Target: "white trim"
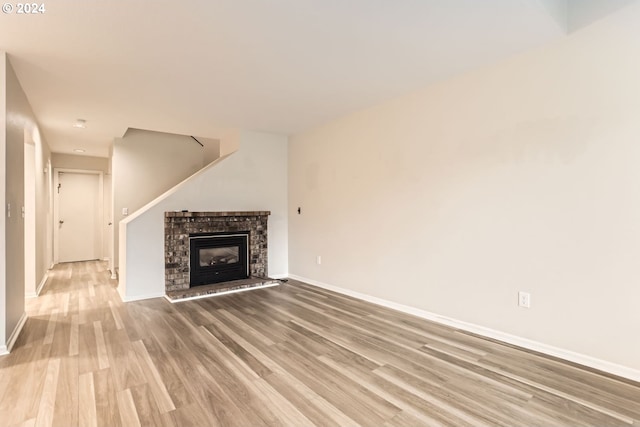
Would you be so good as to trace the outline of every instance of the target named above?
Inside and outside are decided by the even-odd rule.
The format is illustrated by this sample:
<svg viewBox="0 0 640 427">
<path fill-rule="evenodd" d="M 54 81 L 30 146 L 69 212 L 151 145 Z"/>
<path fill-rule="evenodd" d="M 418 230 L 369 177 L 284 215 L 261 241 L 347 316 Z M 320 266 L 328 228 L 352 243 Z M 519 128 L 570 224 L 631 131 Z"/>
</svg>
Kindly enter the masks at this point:
<svg viewBox="0 0 640 427">
<path fill-rule="evenodd" d="M 635 381 L 640 382 L 640 370 L 635 369 L 593 357 L 557 347 L 474 324 L 458 320 L 423 310 L 343 288 L 338 287 L 300 276 L 290 274 L 289 278 L 359 299 L 432 321 L 486 337 L 562 359 Z"/>
<path fill-rule="evenodd" d="M 44 275 L 39 285 L 37 286 L 36 291 L 36 296 L 39 296 L 44 286 L 48 280 L 49 276 L 49 272 L 47 270 Z"/>
<path fill-rule="evenodd" d="M 268 277 L 272 279 L 278 280 L 279 279 L 285 279 L 289 277 L 289 275 L 288 273 L 285 273 L 281 274 L 270 274 Z"/>
<path fill-rule="evenodd" d="M 12 349 L 24 326 L 28 317 L 26 313 L 27 312 L 23 312 L 21 317 L 18 323 L 9 338 L 6 345 L 6 351 L 10 353 Z"/>
<path fill-rule="evenodd" d="M 179 303 L 181 302 L 218 296 L 242 292 L 252 290 L 277 286 L 281 283 L 269 283 L 271 284 L 266 284 L 244 288 L 236 289 L 214 293 L 201 295 L 177 300 L 171 300 L 168 296 L 164 295 L 165 299 L 172 303 Z"/>
<path fill-rule="evenodd" d="M 24 183 L 23 190 L 24 196 L 22 209 L 24 253 L 24 264 L 25 298 L 32 295 L 37 296 L 36 284 L 37 286 L 37 275 L 36 256 L 37 250 L 37 219 L 36 184 L 39 180 L 39 174 L 36 170 L 36 146 L 32 132 L 29 128 L 25 127 L 23 132 L 24 138 L 23 150 L 24 158 L 23 167 Z"/>
</svg>

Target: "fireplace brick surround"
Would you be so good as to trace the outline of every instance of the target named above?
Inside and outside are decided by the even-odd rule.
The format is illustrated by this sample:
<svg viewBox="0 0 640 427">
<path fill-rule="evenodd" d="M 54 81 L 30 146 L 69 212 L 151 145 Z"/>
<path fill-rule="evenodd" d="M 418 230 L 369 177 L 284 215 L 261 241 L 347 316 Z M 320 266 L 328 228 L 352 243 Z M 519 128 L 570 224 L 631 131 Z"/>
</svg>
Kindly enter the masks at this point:
<svg viewBox="0 0 640 427">
<path fill-rule="evenodd" d="M 251 277 L 266 278 L 268 273 L 267 242 L 267 221 L 270 211 L 249 211 L 247 212 L 165 212 L 165 288 L 167 292 L 186 290 L 190 288 L 189 277 L 190 248 L 189 239 L 190 234 L 246 231 L 250 232 L 249 241 L 249 272 Z"/>
</svg>

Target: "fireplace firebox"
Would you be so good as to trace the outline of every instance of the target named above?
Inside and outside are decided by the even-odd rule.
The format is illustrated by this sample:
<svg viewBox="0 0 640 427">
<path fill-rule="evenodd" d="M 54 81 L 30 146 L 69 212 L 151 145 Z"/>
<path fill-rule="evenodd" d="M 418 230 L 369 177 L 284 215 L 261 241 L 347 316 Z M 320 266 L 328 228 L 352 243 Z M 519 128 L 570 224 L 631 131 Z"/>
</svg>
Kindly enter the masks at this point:
<svg viewBox="0 0 640 427">
<path fill-rule="evenodd" d="M 249 232 L 235 232 L 231 233 L 198 233 L 189 235 L 190 247 L 190 286 L 208 285 L 223 282 L 245 279 L 249 277 L 249 254 L 248 250 Z"/>
</svg>

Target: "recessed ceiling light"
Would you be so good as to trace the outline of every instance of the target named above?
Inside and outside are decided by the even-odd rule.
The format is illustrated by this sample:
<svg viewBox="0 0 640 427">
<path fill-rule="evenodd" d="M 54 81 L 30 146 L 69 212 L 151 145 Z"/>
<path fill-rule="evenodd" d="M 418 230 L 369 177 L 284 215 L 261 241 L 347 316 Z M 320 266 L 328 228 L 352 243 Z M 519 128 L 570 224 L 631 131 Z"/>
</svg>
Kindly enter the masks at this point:
<svg viewBox="0 0 640 427">
<path fill-rule="evenodd" d="M 74 128 L 78 128 L 85 129 L 86 127 L 86 120 L 82 119 L 77 119 L 75 123 L 73 125 Z"/>
<path fill-rule="evenodd" d="M 83 149 L 74 149 L 73 151 L 77 153 L 83 153 L 86 151 Z"/>
</svg>

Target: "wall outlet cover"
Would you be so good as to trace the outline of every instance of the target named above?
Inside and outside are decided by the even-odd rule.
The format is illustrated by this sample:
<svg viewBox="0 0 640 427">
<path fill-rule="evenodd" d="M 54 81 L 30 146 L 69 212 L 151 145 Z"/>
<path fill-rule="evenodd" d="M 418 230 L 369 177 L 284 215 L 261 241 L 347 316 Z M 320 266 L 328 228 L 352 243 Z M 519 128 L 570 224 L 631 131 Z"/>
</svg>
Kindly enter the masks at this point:
<svg viewBox="0 0 640 427">
<path fill-rule="evenodd" d="M 529 293 L 521 291 L 518 294 L 518 306 L 526 308 L 530 308 L 531 304 L 531 297 L 530 293 Z"/>
</svg>

